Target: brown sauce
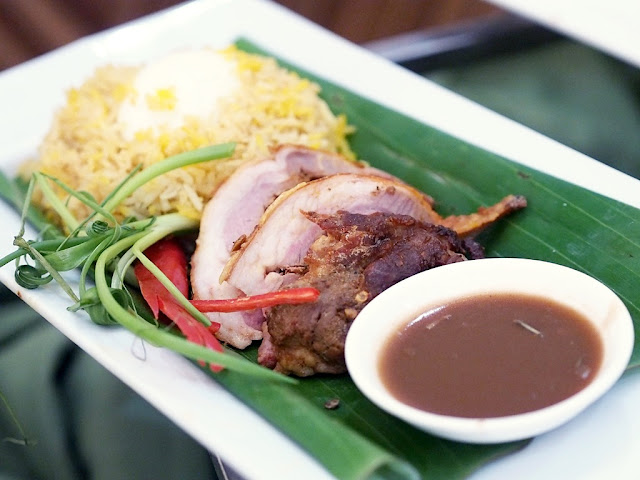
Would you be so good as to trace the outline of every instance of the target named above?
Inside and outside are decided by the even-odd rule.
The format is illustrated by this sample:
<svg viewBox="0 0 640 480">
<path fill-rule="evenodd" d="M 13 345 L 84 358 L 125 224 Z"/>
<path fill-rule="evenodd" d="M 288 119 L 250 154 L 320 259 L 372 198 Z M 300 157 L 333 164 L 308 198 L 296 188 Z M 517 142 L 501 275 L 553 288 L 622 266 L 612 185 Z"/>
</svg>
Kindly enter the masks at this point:
<svg viewBox="0 0 640 480">
<path fill-rule="evenodd" d="M 384 346 L 379 365 L 383 382 L 392 395 L 402 402 L 426 411 L 446 415 L 481 418 L 505 416 L 531 411 L 554 404 L 578 392 L 591 382 L 600 366 L 603 348 L 599 333 L 580 313 L 544 298 L 515 294 L 499 294 L 466 298 L 424 313 L 397 332 Z"/>
</svg>

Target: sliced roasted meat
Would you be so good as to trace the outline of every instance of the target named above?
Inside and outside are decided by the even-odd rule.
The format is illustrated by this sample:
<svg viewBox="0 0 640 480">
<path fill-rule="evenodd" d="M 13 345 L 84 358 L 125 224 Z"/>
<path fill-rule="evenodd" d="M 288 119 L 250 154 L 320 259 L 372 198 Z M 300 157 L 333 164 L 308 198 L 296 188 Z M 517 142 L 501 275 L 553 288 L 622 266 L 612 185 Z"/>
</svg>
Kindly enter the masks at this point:
<svg viewBox="0 0 640 480">
<path fill-rule="evenodd" d="M 227 282 L 220 282 L 220 276 L 233 250 L 254 228 L 267 207 L 279 194 L 300 183 L 340 172 L 364 172 L 386 176 L 390 175 L 380 171 L 346 159 L 339 155 L 294 145 L 286 145 L 277 149 L 272 156 L 238 168 L 216 192 L 204 210 L 196 249 L 191 262 L 191 282 L 195 299 L 213 299 L 234 298 L 242 293 Z M 253 340 L 260 339 L 263 316 L 260 311 L 249 312 L 208 314 L 211 320 L 222 324 L 217 337 L 238 348 L 244 348 Z"/>
<path fill-rule="evenodd" d="M 344 359 L 344 344 L 347 332 L 354 318 L 367 303 L 382 291 L 401 280 L 424 270 L 470 258 L 478 258 L 483 255 L 481 247 L 470 239 L 462 240 L 453 231 L 442 226 L 421 222 L 409 216 L 380 213 L 365 215 L 340 211 L 333 215 L 306 213 L 305 217 L 323 232 L 312 244 L 302 262 L 308 270 L 291 283 L 290 287 L 310 286 L 318 289 L 321 293 L 317 303 L 302 305 L 282 305 L 269 309 L 266 313 L 265 335 L 259 351 L 259 362 L 284 373 L 306 376 L 316 373 L 341 373 L 346 371 Z"/>
<path fill-rule="evenodd" d="M 379 212 L 409 215 L 420 221 L 433 223 L 439 218 L 424 195 L 420 192 L 398 180 L 370 175 L 354 174 L 337 174 L 296 186 L 279 196 L 268 208 L 256 228 L 241 249 L 233 253 L 232 259 L 221 277 L 246 295 L 264 293 L 281 288 L 298 276 L 304 268 L 304 259 L 310 246 L 322 233 L 322 229 L 303 213 L 312 211 L 321 214 L 334 214 L 341 210 L 362 214 Z"/>
<path fill-rule="evenodd" d="M 191 280 L 195 299 L 221 299 L 273 291 L 305 272 L 306 266 L 300 263 L 310 245 L 320 233 L 319 227 L 305 218 L 300 211 L 334 212 L 343 208 L 358 214 L 378 211 L 411 215 L 421 221 L 447 225 L 462 234 L 470 234 L 526 203 L 521 197 L 508 197 L 497 205 L 483 209 L 471 215 L 442 218 L 432 209 L 433 199 L 384 172 L 347 160 L 342 156 L 298 146 L 287 145 L 277 149 L 271 157 L 240 167 L 218 190 L 204 210 L 196 251 L 192 259 Z M 211 320 L 220 323 L 218 338 L 238 348 L 243 348 L 262 337 L 261 326 L 265 319 L 261 310 L 247 312 L 209 314 Z M 336 173 L 349 173 L 333 178 Z"/>
</svg>

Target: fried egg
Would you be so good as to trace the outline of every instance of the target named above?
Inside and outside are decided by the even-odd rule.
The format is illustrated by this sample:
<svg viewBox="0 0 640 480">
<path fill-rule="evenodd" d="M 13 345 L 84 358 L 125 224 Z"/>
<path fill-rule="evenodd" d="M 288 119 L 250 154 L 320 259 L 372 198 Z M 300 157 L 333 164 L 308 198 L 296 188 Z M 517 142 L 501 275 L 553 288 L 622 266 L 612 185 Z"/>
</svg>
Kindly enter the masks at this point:
<svg viewBox="0 0 640 480">
<path fill-rule="evenodd" d="M 163 129 L 173 130 L 181 127 L 187 118 L 192 117 L 205 121 L 214 119 L 218 113 L 219 100 L 233 94 L 240 85 L 236 62 L 213 50 L 202 49 L 175 52 L 147 64 L 138 71 L 133 81 L 130 92 L 121 105 L 117 115 L 118 121 L 122 126 L 122 135 L 129 140 L 134 139 L 137 132 L 151 130 L 155 135 Z"/>
</svg>

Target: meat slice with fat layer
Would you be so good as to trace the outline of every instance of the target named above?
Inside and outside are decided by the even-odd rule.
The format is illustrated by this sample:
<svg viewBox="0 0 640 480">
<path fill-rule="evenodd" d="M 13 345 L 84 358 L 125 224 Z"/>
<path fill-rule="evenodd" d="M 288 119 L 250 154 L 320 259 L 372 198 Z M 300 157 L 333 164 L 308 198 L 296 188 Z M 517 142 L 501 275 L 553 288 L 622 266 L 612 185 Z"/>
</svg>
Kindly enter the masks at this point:
<svg viewBox="0 0 640 480">
<path fill-rule="evenodd" d="M 220 276 L 231 255 L 233 248 L 252 232 L 267 207 L 278 195 L 302 182 L 341 172 L 366 172 L 372 174 L 390 176 L 385 173 L 357 162 L 350 161 L 339 155 L 295 145 L 284 145 L 275 150 L 273 155 L 252 163 L 241 166 L 221 185 L 204 209 L 195 251 L 191 264 L 191 283 L 195 299 L 216 299 L 235 298 L 243 294 L 227 282 L 220 282 Z M 230 313 L 213 313 L 207 314 L 210 319 L 221 324 L 218 338 L 238 348 L 243 348 L 262 337 L 261 326 L 264 317 L 260 311 Z"/>
<path fill-rule="evenodd" d="M 379 212 L 407 215 L 425 223 L 435 223 L 439 217 L 432 208 L 426 196 L 412 187 L 396 179 L 360 174 L 337 174 L 296 186 L 282 194 L 269 206 L 252 234 L 238 251 L 234 252 L 222 278 L 248 296 L 278 290 L 297 277 L 309 247 L 322 233 L 322 229 L 306 217 L 305 212 L 313 212 L 330 215 L 342 210 L 360 214 Z"/>
</svg>

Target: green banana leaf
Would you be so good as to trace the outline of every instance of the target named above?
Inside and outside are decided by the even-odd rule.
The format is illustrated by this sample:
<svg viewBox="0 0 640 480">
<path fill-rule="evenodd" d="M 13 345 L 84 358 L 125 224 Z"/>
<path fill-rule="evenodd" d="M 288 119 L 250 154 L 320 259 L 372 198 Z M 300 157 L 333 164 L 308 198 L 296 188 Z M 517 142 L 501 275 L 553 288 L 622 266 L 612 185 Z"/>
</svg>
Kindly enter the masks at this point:
<svg viewBox="0 0 640 480">
<path fill-rule="evenodd" d="M 636 339 L 640 330 L 640 293 L 637 287 L 640 273 L 640 210 L 599 195 L 485 151 L 384 107 L 286 63 L 281 64 L 320 84 L 323 97 L 335 112 L 344 113 L 357 130 L 350 142 L 358 157 L 400 177 L 434 197 L 440 214 L 465 213 L 495 202 L 510 193 L 526 195 L 529 207 L 486 231 L 479 237 L 489 256 L 540 259 L 569 266 L 597 278 L 615 291 L 628 307 L 634 320 Z M 225 373 L 214 377 L 235 395 L 308 451 L 337 478 L 392 478 L 457 479 L 466 477 L 481 465 L 526 445 L 526 441 L 495 445 L 473 445 L 444 440 L 419 431 L 381 411 L 360 393 L 348 376 L 321 376 L 302 380 L 295 386 L 277 385 L 267 382 L 247 382 L 240 376 Z M 239 39 L 238 47 L 249 52 L 269 54 L 245 39 Z M 640 344 L 637 340 L 629 367 L 640 365 Z M 325 401 L 338 398 L 341 406 L 332 410 L 324 408 Z M 255 349 L 242 354 L 255 361 Z"/>
</svg>

